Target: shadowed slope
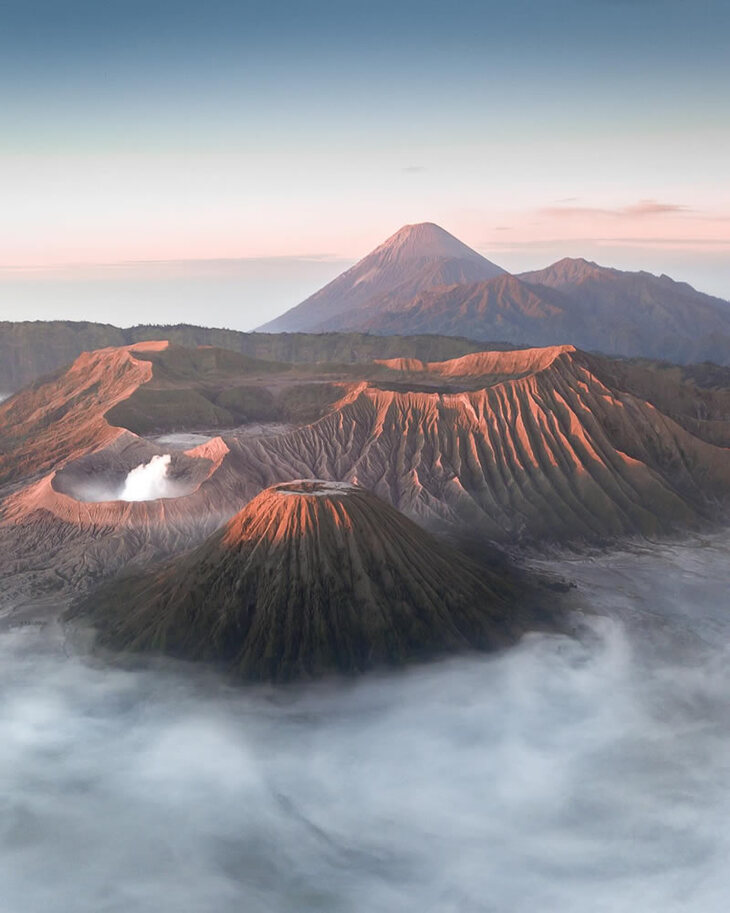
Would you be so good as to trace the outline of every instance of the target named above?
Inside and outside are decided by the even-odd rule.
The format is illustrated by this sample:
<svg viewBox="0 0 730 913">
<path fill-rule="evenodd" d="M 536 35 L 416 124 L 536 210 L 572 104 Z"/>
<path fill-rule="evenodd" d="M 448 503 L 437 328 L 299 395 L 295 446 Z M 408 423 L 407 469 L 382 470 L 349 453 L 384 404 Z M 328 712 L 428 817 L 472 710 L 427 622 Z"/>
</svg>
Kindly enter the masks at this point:
<svg viewBox="0 0 730 913">
<path fill-rule="evenodd" d="M 584 356 L 613 388 L 629 390 L 637 396 L 649 402 L 696 437 L 722 447 L 730 447 L 730 368 L 709 363 L 681 366 L 670 363 L 645 360 L 612 359 L 598 355 Z"/>
<path fill-rule="evenodd" d="M 320 481 L 289 482 L 264 491 L 198 549 L 157 571 L 113 583 L 80 604 L 73 614 L 88 615 L 99 628 L 99 643 L 116 648 L 164 652 L 178 657 L 224 661 L 246 679 L 285 679 L 318 675 L 328 671 L 361 672 L 370 667 L 426 657 L 442 650 L 497 647 L 512 641 L 524 630 L 527 612 L 512 605 L 510 586 L 440 543 L 388 505 L 358 487 Z"/>
<path fill-rule="evenodd" d="M 372 314 L 362 314 L 353 327 L 371 332 L 388 334 L 400 332 L 466 334 L 471 338 L 484 340 L 496 338 L 512 341 L 517 339 L 526 344 L 553 344 L 573 339 L 572 334 L 579 328 L 565 326 L 564 302 L 561 295 L 552 290 L 534 288 L 514 276 L 504 275 L 484 281 L 455 284 L 444 283 L 441 287 L 424 290 L 407 302 L 395 302 L 385 310 Z"/>
<path fill-rule="evenodd" d="M 645 271 L 626 271 L 605 267 L 583 259 L 566 258 L 542 270 L 522 274 L 520 278 L 541 294 L 557 291 L 566 301 L 565 312 L 573 317 L 581 331 L 581 336 L 562 338 L 581 347 L 609 353 L 665 359 L 683 363 L 710 360 L 723 364 L 730 364 L 730 302 L 698 291 L 687 283 L 676 281 L 665 275 L 657 276 Z"/>
<path fill-rule="evenodd" d="M 569 343 L 584 349 L 631 356 L 662 358 L 683 362 L 708 359 L 723 363 L 730 363 L 730 303 L 696 291 L 689 285 L 643 272 L 623 272 L 580 260 L 564 260 L 544 270 L 515 276 L 502 276 L 482 282 L 427 289 L 406 302 L 394 302 L 392 306 L 371 314 L 362 312 L 350 327 L 377 333 L 427 333 L 456 334 L 484 340 L 499 339 L 513 344 L 540 346 Z"/>
</svg>

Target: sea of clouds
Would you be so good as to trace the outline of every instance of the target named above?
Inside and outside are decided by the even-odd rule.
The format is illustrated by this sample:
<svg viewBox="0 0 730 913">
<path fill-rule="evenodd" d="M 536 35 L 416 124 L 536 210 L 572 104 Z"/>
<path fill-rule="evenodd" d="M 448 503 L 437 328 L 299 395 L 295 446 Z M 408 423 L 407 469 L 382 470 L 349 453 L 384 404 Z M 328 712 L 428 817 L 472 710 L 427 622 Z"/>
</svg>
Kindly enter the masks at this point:
<svg viewBox="0 0 730 913">
<path fill-rule="evenodd" d="M 730 889 L 730 680 L 727 569 L 730 550 L 723 537 L 561 562 L 558 569 L 576 579 L 580 602 L 595 612 L 581 641 L 538 634 L 498 656 L 461 658 L 355 681 L 286 689 L 231 687 L 211 673 L 181 663 L 124 670 L 82 657 L 55 630 L 19 629 L 0 634 L 0 909 L 5 913 L 321 913 L 530 913 L 548 911 L 567 913 L 725 913 Z"/>
</svg>

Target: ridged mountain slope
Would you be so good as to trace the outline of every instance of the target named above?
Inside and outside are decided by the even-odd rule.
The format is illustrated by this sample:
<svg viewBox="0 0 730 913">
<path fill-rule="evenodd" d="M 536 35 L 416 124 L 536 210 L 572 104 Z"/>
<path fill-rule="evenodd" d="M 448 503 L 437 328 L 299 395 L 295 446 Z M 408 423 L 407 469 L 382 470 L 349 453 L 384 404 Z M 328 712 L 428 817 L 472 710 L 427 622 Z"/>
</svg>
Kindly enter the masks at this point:
<svg viewBox="0 0 730 913">
<path fill-rule="evenodd" d="M 104 415 L 118 403 L 125 401 L 152 378 L 152 363 L 143 356 L 166 349 L 168 342 L 146 342 L 133 347 L 110 348 L 82 354 L 68 369 L 33 385 L 21 394 L 0 404 L 0 484 L 48 470 L 109 444 L 124 434 L 123 429 L 111 425 Z"/>
<path fill-rule="evenodd" d="M 645 271 L 632 272 L 609 268 L 581 259 L 566 258 L 542 270 L 525 273 L 518 277 L 535 287 L 559 291 L 573 306 L 572 312 L 585 328 L 581 339 L 564 339 L 582 347 L 613 354 L 650 357 L 685 363 L 709 360 L 730 365 L 730 302 L 699 292 L 687 283 L 676 281 L 665 275 L 657 276 Z"/>
<path fill-rule="evenodd" d="M 629 356 L 660 358 L 684 363 L 706 360 L 730 364 L 730 303 L 695 291 L 691 286 L 644 272 L 633 273 L 604 268 L 582 260 L 564 260 L 544 270 L 515 276 L 503 276 L 484 282 L 457 285 L 424 291 L 408 301 L 371 315 L 364 315 L 353 327 L 375 333 L 425 333 L 458 334 L 481 340 L 498 339 L 517 345 L 553 345 L 568 342 L 586 350 Z"/>
<path fill-rule="evenodd" d="M 422 292 L 406 303 L 364 318 L 358 325 L 360 329 L 375 333 L 401 333 L 401 327 L 408 328 L 406 332 L 455 334 L 466 328 L 471 338 L 484 340 L 498 338 L 507 342 L 527 339 L 530 344 L 556 344 L 575 335 L 577 327 L 566 328 L 565 302 L 560 294 L 548 289 L 533 288 L 512 275 L 505 275 L 483 282 L 452 285 Z M 530 334 L 537 334 L 540 338 L 532 340 Z"/>
<path fill-rule="evenodd" d="M 100 644 L 118 649 L 157 651 L 189 659 L 222 661 L 243 678 L 283 680 L 316 676 L 327 672 L 360 673 L 371 667 L 427 657 L 443 650 L 498 647 L 517 639 L 529 614 L 513 603 L 511 588 L 460 554 L 444 546 L 390 506 L 361 488 L 318 480 L 304 480 L 279 485 L 262 492 L 202 546 L 165 567 L 114 582 L 81 603 L 73 614 L 88 616 L 97 625 Z"/>
<path fill-rule="evenodd" d="M 230 433 L 172 458 L 187 491 L 178 497 L 138 502 L 81 500 L 80 485 L 114 471 L 123 473 L 161 449 L 131 432 L 108 428 L 101 388 L 86 386 L 78 375 L 54 409 L 74 417 L 76 432 L 51 454 L 53 427 L 39 400 L 26 418 L 36 422 L 25 446 L 33 467 L 47 466 L 45 477 L 16 482 L 0 503 L 0 552 L 6 573 L 3 598 L 44 575 L 53 566 L 47 585 L 80 588 L 130 562 L 155 560 L 200 542 L 264 489 L 292 479 L 318 478 L 361 485 L 424 526 L 443 527 L 480 543 L 484 537 L 507 543 L 596 541 L 640 533 L 656 535 L 717 517 L 730 496 L 730 420 L 724 372 L 668 371 L 584 354 L 567 345 L 554 348 L 472 354 L 441 363 L 401 359 L 372 367 L 372 373 L 341 383 L 340 396 L 321 419 L 280 433 L 254 437 Z M 93 356 L 108 364 L 127 363 L 127 350 L 110 350 Z M 178 366 L 183 356 L 173 350 L 145 354 L 152 363 L 169 352 Z M 0 411 L 29 402 L 24 394 L 1 406 Z M 29 395 L 46 400 L 41 388 Z"/>
<path fill-rule="evenodd" d="M 282 478 L 314 476 L 358 483 L 424 523 L 443 522 L 480 529 L 495 539 L 594 539 L 638 532 L 652 535 L 711 514 L 718 500 L 730 495 L 730 450 L 710 445 L 632 393 L 612 388 L 602 377 L 602 364 L 568 347 L 555 347 L 545 357 L 544 350 L 489 354 L 489 369 L 500 379 L 488 386 L 482 369 L 471 356 L 464 357 L 463 392 L 454 387 L 459 366 L 442 366 L 432 373 L 450 377 L 442 392 L 403 392 L 409 373 L 394 389 L 385 384 L 362 384 L 321 421 L 268 441 L 232 443 L 230 456 L 238 475 L 263 488 Z"/>
</svg>

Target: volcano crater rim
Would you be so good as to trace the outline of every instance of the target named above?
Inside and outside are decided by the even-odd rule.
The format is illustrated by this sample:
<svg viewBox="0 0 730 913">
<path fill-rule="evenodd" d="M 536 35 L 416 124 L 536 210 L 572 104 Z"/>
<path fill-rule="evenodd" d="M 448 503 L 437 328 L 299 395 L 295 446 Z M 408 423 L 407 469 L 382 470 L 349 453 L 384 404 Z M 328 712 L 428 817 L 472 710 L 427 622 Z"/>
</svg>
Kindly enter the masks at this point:
<svg viewBox="0 0 730 913">
<path fill-rule="evenodd" d="M 180 451 L 161 452 L 158 448 L 137 448 L 133 454 L 104 451 L 86 455 L 70 463 L 56 472 L 51 483 L 54 490 L 76 501 L 84 503 L 129 503 L 176 499 L 189 496 L 209 477 L 214 465 L 209 458 L 192 456 Z M 129 483 L 136 477 L 138 481 L 136 486 Z M 140 472 L 143 476 L 141 487 L 139 483 Z M 144 477 L 145 471 L 149 476 L 145 483 Z"/>
</svg>

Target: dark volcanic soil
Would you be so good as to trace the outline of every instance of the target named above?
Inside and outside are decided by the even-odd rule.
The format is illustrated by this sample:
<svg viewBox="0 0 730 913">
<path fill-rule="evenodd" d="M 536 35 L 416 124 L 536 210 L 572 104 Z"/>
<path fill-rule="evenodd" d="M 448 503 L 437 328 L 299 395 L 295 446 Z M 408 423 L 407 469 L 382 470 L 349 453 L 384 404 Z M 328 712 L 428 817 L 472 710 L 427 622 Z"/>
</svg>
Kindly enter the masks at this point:
<svg viewBox="0 0 730 913">
<path fill-rule="evenodd" d="M 160 652 L 184 658 L 221 661 L 243 678 L 277 680 L 317 676 L 327 672 L 356 673 L 372 668 L 469 648 L 492 649 L 515 642 L 537 619 L 527 585 L 519 584 L 514 570 L 490 571 L 444 545 L 366 490 L 341 483 L 301 480 L 265 490 L 198 549 L 162 567 L 115 580 L 79 602 L 71 617 L 86 616 L 99 628 L 99 643 L 116 649 Z"/>
</svg>

